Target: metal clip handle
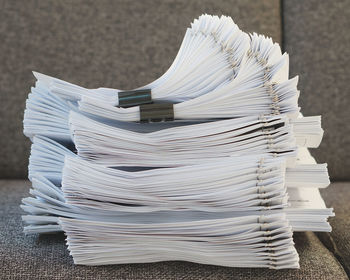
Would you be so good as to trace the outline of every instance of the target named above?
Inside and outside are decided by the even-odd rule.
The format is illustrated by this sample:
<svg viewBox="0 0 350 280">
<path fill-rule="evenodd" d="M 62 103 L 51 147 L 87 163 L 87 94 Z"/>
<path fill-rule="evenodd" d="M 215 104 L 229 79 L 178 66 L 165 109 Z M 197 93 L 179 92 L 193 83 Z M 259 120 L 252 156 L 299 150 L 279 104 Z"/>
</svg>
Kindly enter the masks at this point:
<svg viewBox="0 0 350 280">
<path fill-rule="evenodd" d="M 174 113 L 173 104 L 171 103 L 160 103 L 158 104 L 150 104 L 140 105 L 140 121 L 143 122 L 153 122 L 170 121 L 174 120 Z"/>
<path fill-rule="evenodd" d="M 118 95 L 119 103 L 119 107 L 121 107 L 125 108 L 139 105 L 144 104 L 152 103 L 151 89 L 144 89 L 140 90 L 136 90 L 119 92 Z"/>
</svg>

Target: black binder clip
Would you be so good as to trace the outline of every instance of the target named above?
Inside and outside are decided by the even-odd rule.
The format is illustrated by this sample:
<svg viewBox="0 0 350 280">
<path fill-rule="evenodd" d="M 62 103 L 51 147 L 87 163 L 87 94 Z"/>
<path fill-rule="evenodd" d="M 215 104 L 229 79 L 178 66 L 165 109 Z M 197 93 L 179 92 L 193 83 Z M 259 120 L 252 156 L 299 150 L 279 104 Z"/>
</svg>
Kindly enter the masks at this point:
<svg viewBox="0 0 350 280">
<path fill-rule="evenodd" d="M 149 122 L 174 121 L 174 113 L 173 104 L 171 103 L 160 103 L 158 104 L 148 104 L 140 105 L 140 122 L 144 123 Z"/>
<path fill-rule="evenodd" d="M 152 103 L 151 89 L 144 89 L 140 90 L 136 90 L 119 92 L 118 95 L 119 103 L 119 107 L 123 107 L 124 108 L 136 106 L 138 105 Z"/>
</svg>

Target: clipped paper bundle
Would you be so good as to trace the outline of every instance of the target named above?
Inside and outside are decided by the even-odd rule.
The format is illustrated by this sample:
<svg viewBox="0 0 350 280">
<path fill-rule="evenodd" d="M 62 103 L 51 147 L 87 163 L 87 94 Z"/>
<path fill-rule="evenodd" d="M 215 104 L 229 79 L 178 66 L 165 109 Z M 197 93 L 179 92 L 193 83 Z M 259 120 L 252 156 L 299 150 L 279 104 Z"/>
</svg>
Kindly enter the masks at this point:
<svg viewBox="0 0 350 280">
<path fill-rule="evenodd" d="M 58 139 L 69 139 L 68 112 L 72 109 L 102 117 L 106 119 L 124 121 L 144 121 L 162 119 L 196 119 L 224 118 L 277 114 L 283 114 L 296 115 L 298 111 L 297 101 L 299 94 L 297 87 L 297 78 L 288 79 L 288 54 L 282 55 L 280 47 L 269 38 L 261 35 L 254 34 L 249 37 L 246 33 L 240 31 L 231 18 L 225 17 L 218 18 L 206 15 L 201 17 L 192 24 L 192 28 L 188 30 L 178 54 L 169 70 L 156 81 L 136 91 L 124 91 L 101 88 L 93 90 L 86 89 L 42 74 L 36 73 L 37 82 L 28 98 L 24 119 L 24 133 L 29 137 L 38 134 L 44 135 Z M 202 55 L 205 46 L 211 50 Z M 159 100 L 164 102 L 156 104 L 146 104 Z M 226 75 L 220 70 L 225 70 Z"/>
<path fill-rule="evenodd" d="M 314 161 L 306 148 L 317 148 L 323 137 L 320 117 L 303 117 L 299 112 L 298 102 L 297 78 L 288 79 L 288 58 L 272 40 L 261 35 L 243 33 L 230 18 L 204 15 L 194 21 L 186 33 L 178 53 L 171 66 L 160 78 L 145 86 L 131 91 L 104 88 L 88 89 L 35 72 L 37 82 L 28 97 L 24 120 L 24 133 L 33 141 L 29 163 L 29 178 L 32 182 L 31 197 L 23 199 L 21 207 L 27 214 L 23 216 L 25 233 L 65 232 L 69 249 L 76 264 L 95 265 L 181 260 L 216 265 L 246 267 L 299 268 L 298 257 L 292 238 L 293 231 L 331 231 L 327 218 L 334 215 L 332 209 L 326 208 L 318 189 L 329 186 L 327 166 Z"/>
</svg>

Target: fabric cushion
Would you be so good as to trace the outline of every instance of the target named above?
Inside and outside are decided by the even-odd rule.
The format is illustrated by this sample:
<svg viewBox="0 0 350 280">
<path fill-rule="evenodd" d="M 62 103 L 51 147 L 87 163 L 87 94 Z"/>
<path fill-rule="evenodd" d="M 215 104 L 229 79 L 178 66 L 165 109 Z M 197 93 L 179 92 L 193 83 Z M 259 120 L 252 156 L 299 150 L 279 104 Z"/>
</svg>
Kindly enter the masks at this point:
<svg viewBox="0 0 350 280">
<path fill-rule="evenodd" d="M 63 234 L 32 235 L 26 236 L 22 233 L 23 228 L 21 217 L 22 211 L 18 208 L 22 197 L 28 196 L 30 182 L 18 180 L 0 180 L 0 268 L 0 279 L 272 279 L 339 279 L 337 280 L 348 279 L 342 267 L 335 258 L 322 244 L 313 232 L 296 233 L 294 238 L 300 257 L 301 270 L 282 270 L 231 268 L 197 264 L 186 262 L 165 262 L 146 264 L 114 265 L 97 267 L 75 266 L 71 257 L 66 247 Z"/>
<path fill-rule="evenodd" d="M 350 124 L 348 126 L 350 101 L 349 95 L 350 87 L 349 81 L 350 71 L 350 31 L 350 1 L 345 0 L 329 1 L 308 0 L 304 1 L 294 0 L 283 1 L 283 16 L 284 20 L 283 29 L 284 45 L 285 49 L 290 55 L 290 62 L 291 76 L 299 74 L 299 89 L 301 90 L 300 103 L 304 115 L 322 115 L 322 125 L 326 132 L 320 148 L 311 151 L 318 161 L 328 163 L 331 176 L 333 180 L 350 180 L 350 162 L 348 158 L 350 151 Z"/>
<path fill-rule="evenodd" d="M 26 1 L 2 1 L 0 12 L 1 23 L 0 30 L 0 59 L 2 67 L 0 78 L 2 92 L 0 96 L 0 119 L 2 119 L 0 145 L 2 160 L 0 164 L 0 178 L 26 178 L 30 141 L 23 136 L 22 131 L 23 112 L 27 95 L 35 81 L 30 71 L 33 70 L 61 78 L 86 87 L 98 87 L 102 86 L 126 89 L 133 88 L 149 83 L 164 73 L 174 59 L 186 30 L 194 18 L 204 13 L 231 16 L 243 30 L 250 32 L 255 31 L 272 37 L 280 43 L 281 35 L 280 4 L 278 0 L 260 1 L 249 0 L 227 1 L 196 0 L 192 1 L 180 0 L 133 1 L 119 0 L 87 1 L 83 0 L 71 1 L 41 1 L 30 0 Z"/>
<path fill-rule="evenodd" d="M 322 195 L 324 198 L 328 207 L 333 207 L 336 217 L 330 219 L 330 223 L 332 227 L 332 233 L 322 233 L 318 235 L 323 242 L 327 247 L 337 258 L 343 266 L 349 276 L 350 274 L 350 220 L 349 216 L 350 210 L 350 182 L 341 182 L 333 184 L 328 188 L 321 191 Z"/>
</svg>

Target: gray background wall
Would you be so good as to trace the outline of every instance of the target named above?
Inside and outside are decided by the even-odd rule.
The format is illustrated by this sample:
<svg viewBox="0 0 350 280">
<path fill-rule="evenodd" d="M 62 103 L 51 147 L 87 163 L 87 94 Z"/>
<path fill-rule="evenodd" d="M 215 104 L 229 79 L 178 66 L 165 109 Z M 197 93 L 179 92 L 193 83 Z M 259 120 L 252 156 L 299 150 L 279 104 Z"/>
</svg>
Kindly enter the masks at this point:
<svg viewBox="0 0 350 280">
<path fill-rule="evenodd" d="M 178 50 L 186 28 L 194 18 L 203 13 L 229 15 L 245 31 L 262 33 L 272 37 L 276 42 L 285 42 L 285 48 L 290 54 L 292 74 L 300 74 L 301 104 L 306 115 L 315 114 L 323 114 L 324 127 L 327 131 L 323 144 L 315 154 L 320 161 L 329 162 L 333 179 L 349 179 L 348 172 L 350 165 L 346 155 L 349 155 L 349 126 L 344 122 L 348 119 L 349 94 L 346 79 L 349 74 L 349 20 L 350 1 L 284 1 L 270 0 L 260 1 L 248 0 L 188 1 L 184 0 L 130 1 L 123 0 L 113 1 L 53 1 L 8 1 L 0 0 L 0 109 L 1 131 L 0 144 L 0 178 L 26 178 L 30 143 L 22 134 L 22 120 L 26 97 L 35 81 L 30 71 L 34 70 L 58 77 L 88 87 L 100 87 L 133 88 L 150 82 L 162 74 L 170 65 Z M 326 9 L 321 18 L 314 18 L 312 10 L 317 9 Z M 334 16 L 338 18 L 337 23 L 333 23 Z M 284 26 L 281 21 L 282 15 L 284 20 Z"/>
<path fill-rule="evenodd" d="M 301 1 L 297 0 L 285 0 L 283 4 L 283 36 L 284 48 L 290 55 L 291 64 L 290 69 L 290 75 L 299 75 L 299 89 L 301 90 L 300 105 L 305 115 L 322 115 L 322 123 L 325 133 L 322 143 L 318 149 L 311 149 L 312 153 L 319 162 L 327 162 L 332 180 L 350 180 L 350 88 L 349 84 L 350 76 L 350 0 L 336 0 L 332 1 L 314 0 Z"/>
</svg>

